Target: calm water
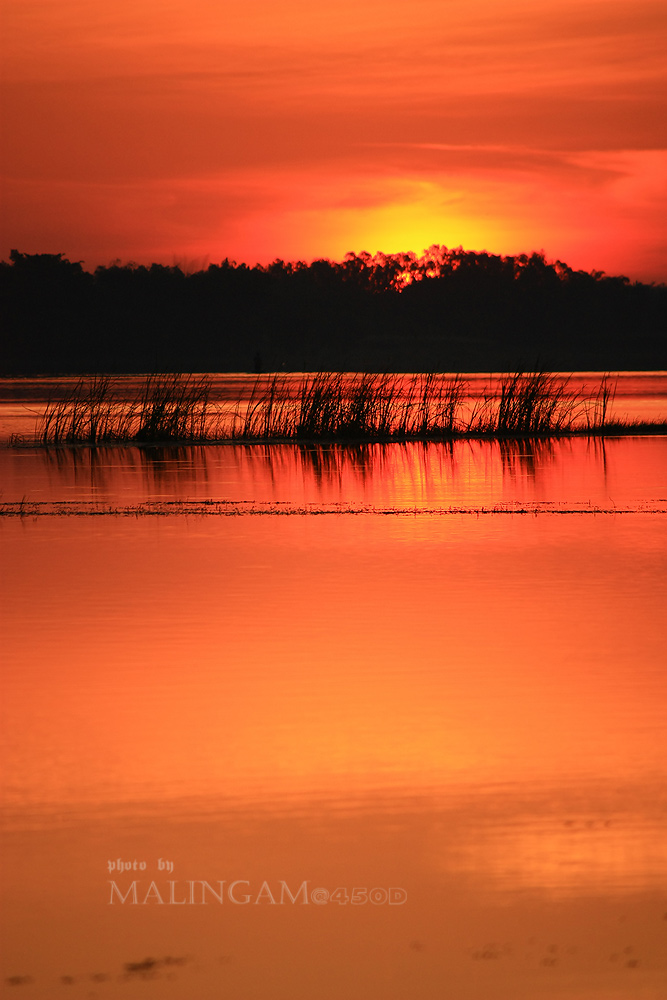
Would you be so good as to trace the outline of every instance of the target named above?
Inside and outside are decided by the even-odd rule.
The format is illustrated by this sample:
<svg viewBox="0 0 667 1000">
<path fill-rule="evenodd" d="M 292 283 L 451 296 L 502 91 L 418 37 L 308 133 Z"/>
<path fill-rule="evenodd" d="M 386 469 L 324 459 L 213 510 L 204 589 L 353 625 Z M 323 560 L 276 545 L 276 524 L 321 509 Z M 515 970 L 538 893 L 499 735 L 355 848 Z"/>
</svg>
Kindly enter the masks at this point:
<svg viewBox="0 0 667 1000">
<path fill-rule="evenodd" d="M 3 988 L 8 995 L 28 997 L 197 998 L 531 1000 L 662 1000 L 667 993 L 667 675 L 664 656 L 667 595 L 667 439 L 656 437 L 509 447 L 477 443 L 356 449 L 243 448 L 60 450 L 0 449 L 1 504 L 14 515 L 0 518 L 3 679 Z M 146 863 L 135 871 L 108 870 L 119 861 Z"/>
</svg>

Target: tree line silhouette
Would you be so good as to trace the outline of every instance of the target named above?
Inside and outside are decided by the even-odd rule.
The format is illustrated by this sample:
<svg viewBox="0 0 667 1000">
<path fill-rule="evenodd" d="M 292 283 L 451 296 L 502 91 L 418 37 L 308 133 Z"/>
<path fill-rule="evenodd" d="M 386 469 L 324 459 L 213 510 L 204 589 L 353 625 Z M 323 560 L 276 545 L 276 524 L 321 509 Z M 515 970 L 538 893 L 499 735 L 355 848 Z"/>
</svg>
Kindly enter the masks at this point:
<svg viewBox="0 0 667 1000">
<path fill-rule="evenodd" d="M 341 263 L 319 258 L 311 263 L 275 261 L 267 266 L 250 266 L 227 259 L 190 274 L 179 266 L 115 264 L 88 272 L 61 254 L 27 254 L 12 250 L 9 262 L 0 262 L 0 297 L 3 331 L 0 373 L 7 375 L 200 371 L 496 371 L 541 368 L 555 370 L 667 369 L 667 285 L 632 283 L 625 277 L 573 270 L 560 260 L 549 264 L 543 254 L 500 256 L 434 245 L 422 254 L 348 254 Z"/>
</svg>

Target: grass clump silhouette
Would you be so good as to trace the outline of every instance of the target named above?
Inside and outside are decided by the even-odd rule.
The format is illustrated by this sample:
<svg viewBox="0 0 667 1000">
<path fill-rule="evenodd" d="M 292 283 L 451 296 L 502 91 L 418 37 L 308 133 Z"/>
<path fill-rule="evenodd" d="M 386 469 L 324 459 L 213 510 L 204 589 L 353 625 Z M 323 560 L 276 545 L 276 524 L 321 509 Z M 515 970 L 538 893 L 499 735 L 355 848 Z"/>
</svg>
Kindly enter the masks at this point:
<svg viewBox="0 0 667 1000">
<path fill-rule="evenodd" d="M 459 437 L 542 437 L 581 433 L 604 433 L 622 426 L 608 423 L 608 411 L 615 390 L 606 376 L 591 395 L 571 391 L 567 377 L 544 372 L 516 373 L 500 376 L 480 398 L 471 399 L 467 382 L 459 376 L 322 373 L 302 376 L 300 382 L 285 374 L 257 378 L 249 399 L 238 403 L 233 411 L 211 400 L 212 384 L 211 376 L 177 375 L 149 376 L 134 399 L 123 398 L 112 379 L 105 376 L 79 382 L 63 399 L 48 404 L 37 431 L 37 441 L 43 445 L 121 443 L 175 443 L 287 441 L 397 441 L 451 439 Z"/>
<path fill-rule="evenodd" d="M 590 429 L 604 427 L 609 398 L 601 395 L 607 384 L 605 379 L 595 395 L 588 397 L 583 397 L 568 390 L 568 384 L 562 377 L 551 373 L 538 372 L 529 374 L 517 373 L 507 375 L 500 380 L 497 396 L 485 395 L 470 425 L 481 434 L 498 437 L 555 435 L 571 431 L 578 419 L 583 418 Z"/>
<path fill-rule="evenodd" d="M 91 444 L 112 440 L 122 440 L 127 433 L 125 414 L 115 412 L 111 378 L 103 377 L 95 378 L 88 384 L 82 381 L 68 391 L 62 399 L 48 404 L 37 431 L 37 437 L 44 444 L 77 443 L 85 442 Z"/>
<path fill-rule="evenodd" d="M 383 441 L 451 435 L 459 428 L 458 409 L 465 393 L 465 383 L 458 377 L 444 379 L 435 375 L 404 376 L 372 374 L 346 375 L 339 373 L 321 373 L 303 379 L 298 392 L 294 395 L 289 381 L 279 374 L 263 385 L 258 380 L 246 410 L 238 408 L 230 430 L 231 438 L 238 440 L 368 440 Z"/>
<path fill-rule="evenodd" d="M 81 379 L 62 399 L 48 404 L 39 424 L 37 432 L 37 440 L 44 445 L 73 444 L 96 444 L 114 442 L 206 441 L 210 432 L 208 420 L 210 381 L 206 376 L 148 376 L 139 397 L 126 403 L 118 396 L 113 380 L 106 376 L 94 378 L 88 383 Z"/>
<path fill-rule="evenodd" d="M 136 440 L 153 442 L 170 441 L 196 441 L 205 440 L 208 432 L 207 423 L 211 385 L 209 379 L 204 377 L 172 375 L 168 376 L 152 376 L 148 378 L 137 409 L 137 426 L 134 436 Z"/>
</svg>

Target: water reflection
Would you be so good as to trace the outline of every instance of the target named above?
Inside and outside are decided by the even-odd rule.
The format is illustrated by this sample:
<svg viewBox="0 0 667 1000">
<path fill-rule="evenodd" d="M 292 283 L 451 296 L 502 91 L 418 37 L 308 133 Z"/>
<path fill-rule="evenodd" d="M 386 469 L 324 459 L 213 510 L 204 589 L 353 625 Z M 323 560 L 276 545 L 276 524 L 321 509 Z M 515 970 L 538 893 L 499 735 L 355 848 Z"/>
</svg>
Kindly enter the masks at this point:
<svg viewBox="0 0 667 1000">
<path fill-rule="evenodd" d="M 466 442 L 449 447 L 113 449 L 2 454 L 4 496 L 103 505 L 197 498 L 288 508 L 292 517 L 1 518 L 3 644 L 2 721 L 5 982 L 39 1000 L 98 987 L 136 998 L 155 987 L 174 1000 L 236 996 L 340 997 L 493 1000 L 633 1000 L 665 994 L 665 733 L 664 608 L 667 601 L 667 519 L 642 511 L 667 497 L 665 441 L 646 439 L 508 446 Z M 168 880 L 245 880 L 256 895 L 264 883 L 330 891 L 398 887 L 408 894 L 404 906 L 328 902 L 302 905 L 109 905 L 109 863 L 119 858 L 146 862 L 145 871 L 123 873 L 119 886 L 156 881 L 169 899 Z M 539 510 L 582 509 L 586 517 L 440 516 L 442 510 L 489 511 L 516 503 Z M 633 512 L 619 516 L 593 513 L 615 503 Z M 341 504 L 356 514 L 309 517 Z"/>
<path fill-rule="evenodd" d="M 544 466 L 554 459 L 555 451 L 554 442 L 550 440 L 527 440 L 523 441 L 507 440 L 501 440 L 491 445 L 498 447 L 500 454 L 504 475 L 514 478 L 535 477 Z"/>
<path fill-rule="evenodd" d="M 666 502 L 667 490 L 667 439 L 659 437 L 630 439 L 570 439 L 558 441 L 473 441 L 346 446 L 302 445 L 243 445 L 154 448 L 123 447 L 35 450 L 0 449 L 0 472 L 3 482 L 2 502 L 37 501 L 98 502 L 111 507 L 157 501 L 215 501 L 285 505 L 295 508 L 320 504 L 421 510 L 515 504 L 587 505 L 604 509 Z"/>
</svg>

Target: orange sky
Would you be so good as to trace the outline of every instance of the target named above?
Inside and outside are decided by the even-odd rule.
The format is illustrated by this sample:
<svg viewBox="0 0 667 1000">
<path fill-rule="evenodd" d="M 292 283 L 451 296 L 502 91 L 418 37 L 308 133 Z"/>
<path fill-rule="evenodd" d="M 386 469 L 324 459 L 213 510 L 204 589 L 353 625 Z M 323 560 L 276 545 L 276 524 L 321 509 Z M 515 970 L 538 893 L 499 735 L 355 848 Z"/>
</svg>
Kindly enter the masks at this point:
<svg viewBox="0 0 667 1000">
<path fill-rule="evenodd" d="M 327 256 L 338 260 L 348 251 L 420 251 L 434 243 L 509 254 L 544 249 L 548 258 L 644 280 L 667 280 L 666 6 L 663 0 L 562 0 L 551 7 L 532 0 L 423 0 L 412 6 L 400 0 L 255 0 L 247 4 L 218 0 L 118 0 L 111 7 L 85 0 L 1 0 L 3 66 L 3 189 L 1 257 L 14 247 L 24 252 L 61 252 L 91 268 L 117 258 L 203 266 L 227 256 L 250 262 Z"/>
</svg>

